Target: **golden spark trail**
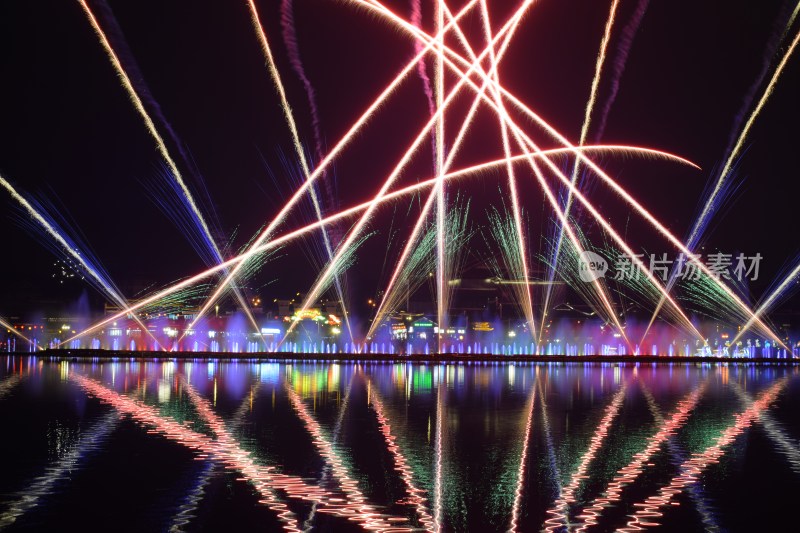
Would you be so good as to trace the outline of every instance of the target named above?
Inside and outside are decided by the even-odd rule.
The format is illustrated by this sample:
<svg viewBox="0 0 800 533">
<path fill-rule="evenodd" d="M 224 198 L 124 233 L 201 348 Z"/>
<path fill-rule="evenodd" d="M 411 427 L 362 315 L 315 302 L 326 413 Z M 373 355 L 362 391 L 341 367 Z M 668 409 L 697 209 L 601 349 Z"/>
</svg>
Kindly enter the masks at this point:
<svg viewBox="0 0 800 533">
<path fill-rule="evenodd" d="M 619 0 L 613 0 L 611 6 L 595 67 L 595 73 L 591 84 L 590 95 L 585 108 L 585 114 L 578 145 L 581 146 L 585 144 L 591 123 L 591 119 L 594 107 L 608 47 L 614 22 Z M 563 227 L 560 227 L 553 257 L 553 262 L 548 275 L 549 281 L 553 281 L 560 253 L 563 237 Z M 552 292 L 552 284 L 548 284 L 546 289 L 539 338 L 541 342 L 545 322 L 544 318 L 547 313 Z M 580 164 L 578 159 L 576 159 L 571 177 L 571 183 L 575 187 Z M 569 213 L 572 203 L 572 194 L 571 189 L 567 195 L 565 207 L 565 218 L 569 218 Z"/>
<path fill-rule="evenodd" d="M 501 85 L 495 87 L 512 103 L 514 107 L 538 124 L 550 135 L 565 146 L 573 150 L 577 157 L 654 227 L 663 236 L 677 248 L 688 256 L 690 253 L 684 244 L 594 162 L 583 154 L 553 127 Z M 432 38 L 427 34 L 410 25 L 374 0 L 370 3 L 365 0 L 348 0 L 368 8 L 393 21 L 402 29 L 416 38 L 431 42 Z M 714 277 L 706 265 L 699 263 L 698 268 L 735 302 L 742 312 L 752 318 L 753 312 L 728 286 Z M 665 295 L 665 290 L 638 258 L 633 255 L 634 261 L 657 287 L 661 293 Z M 453 56 L 454 60 L 468 67 L 468 72 L 473 71 L 472 64 L 448 47 L 445 47 L 445 53 Z M 682 316 L 691 330 L 700 338 L 700 335 L 674 300 L 668 297 L 668 300 Z M 463 80 L 468 75 L 463 72 L 449 59 L 445 56 L 445 63 Z M 757 319 L 756 324 L 771 337 L 778 338 L 762 320 Z M 606 229 L 611 228 L 599 213 L 592 208 L 593 215 Z M 570 184 L 570 189 L 586 206 L 588 201 Z M 474 92 L 479 93 L 479 88 L 471 79 L 465 79 L 467 83 Z M 526 137 L 512 120 L 512 128 Z M 489 79 L 485 73 L 475 71 L 482 79 Z M 555 172 L 563 182 L 565 178 L 556 167 Z M 628 245 L 624 244 L 625 253 L 633 254 Z M 613 231 L 612 235 L 615 240 L 622 240 L 617 233 Z M 482 96 L 490 106 L 494 108 L 494 102 Z M 778 341 L 784 348 L 788 349 L 782 342 Z M 552 168 L 552 163 L 545 161 Z"/>
<path fill-rule="evenodd" d="M 307 182 L 310 180 L 311 173 L 300 140 L 293 113 L 289 104 L 281 78 L 276 66 L 266 35 L 261 24 L 258 12 L 253 0 L 249 0 L 248 4 L 251 14 L 251 19 L 263 53 L 267 61 L 267 66 L 281 102 L 281 106 L 292 136 L 293 145 L 298 156 Z M 343 311 L 343 316 L 348 331 L 352 340 L 352 330 L 341 286 L 337 278 L 336 286 Z M 192 329 L 197 322 L 205 315 L 216 300 L 215 296 L 208 298 L 195 317 L 188 329 Z M 309 190 L 311 198 L 318 220 L 322 220 L 322 213 L 316 193 L 312 186 Z M 323 225 L 322 230 L 324 245 L 330 260 L 334 256 L 327 231 Z M 232 280 L 235 273 L 231 273 L 230 277 Z M 225 288 L 225 282 L 220 287 Z"/>
<path fill-rule="evenodd" d="M 731 170 L 733 163 L 739 155 L 746 139 L 753 124 L 772 93 L 789 58 L 800 40 L 800 31 L 787 50 L 766 87 L 758 103 L 749 117 L 738 138 L 734 147 L 729 155 L 713 189 L 704 206 L 687 240 L 687 244 L 691 245 L 698 236 L 704 225 L 705 220 L 710 214 L 714 202 Z M 663 297 L 654 312 L 643 336 L 645 336 L 654 322 L 663 303 Z M 794 21 L 800 8 L 800 2 L 794 9 L 786 28 L 786 32 L 790 28 Z M 747 328 L 758 315 L 754 314 L 750 317 Z"/>
<path fill-rule="evenodd" d="M 424 140 L 431 128 L 435 126 L 436 122 L 454 100 L 459 93 L 466 80 L 466 73 L 450 91 L 441 106 L 422 129 L 381 187 L 374 200 L 378 200 L 386 195 L 388 190 L 404 169 L 417 149 Z M 336 256 L 324 272 L 320 275 L 303 302 L 301 309 L 307 309 L 318 296 L 325 281 L 329 278 L 330 274 L 337 266 L 345 252 L 360 234 L 362 229 L 370 219 L 375 207 L 370 207 L 351 230 L 343 244 L 339 248 Z M 495 37 L 495 42 L 502 37 L 524 13 L 521 9 L 513 16 L 509 20 Z M 480 66 L 472 62 L 469 68 L 470 73 Z M 297 322 L 293 322 L 287 332 L 293 329 Z M 481 59 L 488 53 L 488 49 L 481 54 Z M 523 6 L 529 5 L 533 0 L 527 0 Z M 449 27 L 454 21 L 444 27 Z M 428 46 L 426 50 L 432 48 Z"/>
<path fill-rule="evenodd" d="M 382 322 L 385 306 L 392 290 L 403 269 L 407 259 L 413 250 L 415 242 L 424 224 L 433 201 L 446 178 L 445 176 L 449 170 L 455 157 L 459 150 L 480 103 L 480 98 L 476 96 L 461 126 L 454 142 L 448 154 L 442 170 L 442 181 L 438 179 L 423 207 L 414 227 L 411 232 L 393 273 L 387 286 L 384 290 L 384 294 L 368 332 L 367 337 L 371 337 L 375 329 Z M 504 55 L 518 24 L 514 24 L 510 28 L 505 37 L 498 54 L 499 59 Z M 467 49 L 471 51 L 457 23 L 454 27 L 460 39 Z M 481 89 L 483 92 L 488 85 L 485 81 Z M 452 13 L 446 11 L 452 21 Z M 527 9 L 529 4 L 525 4 L 523 8 Z"/>
<path fill-rule="evenodd" d="M 400 72 L 375 100 L 369 105 L 367 109 L 356 121 L 296 191 L 275 217 L 254 241 L 245 253 L 249 253 L 260 245 L 271 236 L 275 229 L 286 217 L 295 204 L 301 199 L 303 195 L 324 172 L 339 154 L 353 139 L 372 116 L 385 102 L 401 83 L 416 66 L 417 62 L 430 50 L 433 44 L 431 43 L 420 51 Z M 229 282 L 242 267 L 243 263 L 239 263 L 226 277 L 223 281 L 207 300 L 206 306 L 210 307 L 219 297 Z M 465 15 L 478 0 L 471 0 L 459 13 L 456 20 Z M 444 29 L 449 29 L 450 23 Z M 343 248 L 340 244 L 339 249 Z"/>
<path fill-rule="evenodd" d="M 719 192 L 725 179 L 729 173 L 735 159 L 739 156 L 745 140 L 753 124 L 771 95 L 791 55 L 794 51 L 800 41 L 800 30 L 794 39 L 781 60 L 767 85 L 761 98 L 745 124 L 740 134 L 734 147 L 724 165 L 716 184 L 699 217 L 700 220 L 705 219 L 708 215 L 714 200 Z M 697 232 L 702 225 L 698 223 L 687 241 L 692 242 L 696 236 Z"/>
<path fill-rule="evenodd" d="M 88 264 L 81 254 L 70 245 L 66 240 L 23 196 L 19 194 L 9 182 L 0 175 L 0 184 L 28 213 L 60 246 L 65 252 L 82 266 L 84 271 L 88 273 L 105 293 L 107 297 L 122 308 L 128 308 L 129 304 L 121 294 L 113 287 L 93 268 Z M 153 340 L 157 346 L 162 347 L 159 342 L 137 316 L 133 315 L 135 321 Z M 28 338 L 22 337 L 29 342 Z"/>
<path fill-rule="evenodd" d="M 608 46 L 610 39 L 613 26 L 616 19 L 616 12 L 619 4 L 619 0 L 613 0 L 605 27 L 604 33 L 599 52 L 595 67 L 595 72 L 590 91 L 590 96 L 585 109 L 585 113 L 583 125 L 581 130 L 579 146 L 585 143 L 591 123 L 592 114 L 596 100 L 599 83 L 604 65 Z"/>
<path fill-rule="evenodd" d="M 168 166 L 173 177 L 178 184 L 195 217 L 201 226 L 205 237 L 218 261 L 222 262 L 223 258 L 207 224 L 183 178 L 175 162 L 169 153 L 165 143 L 146 109 L 116 53 L 102 28 L 85 0 L 78 0 L 109 58 L 123 86 L 135 108 L 143 120 L 150 135 L 156 143 L 157 149 Z M 260 334 L 260 330 L 252 314 L 246 301 L 238 288 L 233 287 L 237 300 L 256 331 Z"/>
<path fill-rule="evenodd" d="M 288 101 L 283 84 L 269 45 L 266 34 L 261 24 L 260 19 L 254 0 L 249 0 L 248 4 L 251 11 L 253 25 L 260 42 L 262 50 L 267 60 L 268 68 L 280 98 L 283 111 L 292 136 L 294 147 L 299 159 L 307 182 L 311 173 L 305 153 L 302 146 L 293 113 Z M 352 330 L 344 296 L 338 277 L 336 278 L 336 286 L 343 312 L 343 316 L 349 334 L 352 340 Z M 310 187 L 309 192 L 318 220 L 322 220 L 322 211 L 314 188 Z M 329 259 L 333 258 L 333 251 L 328 233 L 323 225 L 322 232 L 324 244 Z"/>
<path fill-rule="evenodd" d="M 89 333 L 126 315 L 169 296 L 231 266 L 238 265 L 257 254 L 262 253 L 289 242 L 326 224 L 330 224 L 365 210 L 371 206 L 380 204 L 406 196 L 436 184 L 436 177 L 426 180 L 386 194 L 382 199 L 374 199 L 331 215 L 321 221 L 313 223 L 278 237 L 267 243 L 254 248 L 171 286 L 126 308 L 114 315 L 96 323 L 83 331 L 60 343 L 59 346 Z M 597 151 L 641 153 L 651 156 L 663 158 L 692 166 L 696 166 L 687 160 L 674 155 L 647 148 L 613 145 L 580 147 L 578 151 Z M 446 175 L 447 180 L 472 176 L 505 164 L 505 158 L 457 170 Z M 519 161 L 532 157 L 541 157 L 575 153 L 576 148 L 557 148 L 538 153 L 517 155 L 512 159 Z"/>
<path fill-rule="evenodd" d="M 800 274 L 800 264 L 798 264 L 789 274 L 766 298 L 754 313 L 752 317 L 747 321 L 745 325 L 741 327 L 731 342 L 731 345 L 735 345 L 738 340 L 769 307 L 773 305 L 779 296 L 794 282 L 796 277 Z"/>
<path fill-rule="evenodd" d="M 165 161 L 180 187 L 194 214 L 202 226 L 204 232 L 210 240 L 211 232 L 198 208 L 175 163 L 168 151 L 165 143 L 139 97 L 137 92 L 99 23 L 85 0 L 78 0 L 109 58 L 119 78 L 131 101 L 143 120 L 150 135 L 156 143 L 159 152 Z M 211 242 L 216 247 L 212 238 Z"/>
</svg>

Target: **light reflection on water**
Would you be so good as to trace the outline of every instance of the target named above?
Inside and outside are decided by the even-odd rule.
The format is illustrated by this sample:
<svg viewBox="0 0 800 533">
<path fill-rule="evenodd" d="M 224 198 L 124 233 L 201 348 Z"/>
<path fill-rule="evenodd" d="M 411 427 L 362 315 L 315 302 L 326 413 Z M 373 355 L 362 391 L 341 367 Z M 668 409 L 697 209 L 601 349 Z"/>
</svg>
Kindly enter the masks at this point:
<svg viewBox="0 0 800 533">
<path fill-rule="evenodd" d="M 115 523 L 122 529 L 194 530 L 227 527 L 275 530 L 366 530 L 531 531 L 635 530 L 656 525 L 683 530 L 751 530 L 782 526 L 800 489 L 800 420 L 800 376 L 793 366 L 609 364 L 445 364 L 211 361 L 57 361 L 7 356 L 0 361 L 0 410 L 3 474 L 0 478 L 0 529 L 59 529 Z"/>
</svg>

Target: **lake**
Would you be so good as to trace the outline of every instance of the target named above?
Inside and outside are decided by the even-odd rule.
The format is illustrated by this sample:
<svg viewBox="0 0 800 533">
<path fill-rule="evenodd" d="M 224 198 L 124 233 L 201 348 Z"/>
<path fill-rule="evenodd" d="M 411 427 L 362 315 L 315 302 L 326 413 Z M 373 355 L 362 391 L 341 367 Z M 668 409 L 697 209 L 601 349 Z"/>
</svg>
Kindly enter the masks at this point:
<svg viewBox="0 0 800 533">
<path fill-rule="evenodd" d="M 80 529 L 202 531 L 235 530 L 288 531 L 429 530 L 460 531 L 633 531 L 651 526 L 683 531 L 746 531 L 783 529 L 794 520 L 791 508 L 800 495 L 800 375 L 796 366 L 747 364 L 523 363 L 291 362 L 199 360 L 79 360 L 9 356 L 0 359 L 0 458 L 0 527 L 11 531 Z"/>
</svg>

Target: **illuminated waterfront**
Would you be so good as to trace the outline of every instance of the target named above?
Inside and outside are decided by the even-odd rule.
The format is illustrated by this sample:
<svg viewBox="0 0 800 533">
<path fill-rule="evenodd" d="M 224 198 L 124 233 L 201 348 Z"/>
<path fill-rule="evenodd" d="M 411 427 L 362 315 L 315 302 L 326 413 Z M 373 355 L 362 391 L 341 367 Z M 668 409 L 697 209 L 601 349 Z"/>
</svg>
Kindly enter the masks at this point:
<svg viewBox="0 0 800 533">
<path fill-rule="evenodd" d="M 612 529 L 654 524 L 682 530 L 760 531 L 780 526 L 800 486 L 799 422 L 793 415 L 800 401 L 800 375 L 792 365 L 584 364 L 447 364 L 214 361 L 59 360 L 31 357 L 4 357 L 0 362 L 0 418 L 3 422 L 4 475 L 0 481 L 0 527 L 25 530 L 82 527 L 195 530 L 235 526 L 242 529 L 301 530 L 311 527 L 338 530 L 409 528 L 476 531 Z"/>
</svg>

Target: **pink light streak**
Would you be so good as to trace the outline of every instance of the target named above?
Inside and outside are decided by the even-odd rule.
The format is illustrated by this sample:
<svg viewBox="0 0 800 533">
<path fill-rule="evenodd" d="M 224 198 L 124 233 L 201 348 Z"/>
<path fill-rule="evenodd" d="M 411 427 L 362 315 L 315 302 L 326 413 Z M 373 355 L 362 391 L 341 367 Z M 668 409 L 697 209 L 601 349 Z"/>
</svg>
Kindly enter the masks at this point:
<svg viewBox="0 0 800 533">
<path fill-rule="evenodd" d="M 585 521 L 576 529 L 581 532 L 597 524 L 597 520 L 608 505 L 620 501 L 623 488 L 634 481 L 644 472 L 650 459 L 675 432 L 685 424 L 698 402 L 707 387 L 707 383 L 703 383 L 679 402 L 672 414 L 667 420 L 660 419 L 661 424 L 657 432 L 648 439 L 646 447 L 635 455 L 630 463 L 621 469 L 608 485 L 604 494 L 590 503 L 577 517 Z"/>
<path fill-rule="evenodd" d="M 421 522 L 427 531 L 434 531 L 435 522 L 429 513 L 426 507 L 427 500 L 425 496 L 426 491 L 415 486 L 413 470 L 406 460 L 397 443 L 397 437 L 393 435 L 390 422 L 377 389 L 373 386 L 370 398 L 382 434 L 386 443 L 388 451 L 392 455 L 395 465 L 395 469 L 403 480 L 408 496 L 407 501 L 414 506 Z"/>
<path fill-rule="evenodd" d="M 512 514 L 509 531 L 514 532 L 518 530 L 518 524 L 523 492 L 530 437 L 533 421 L 537 385 L 539 384 L 537 373 L 536 381 L 531 386 L 531 391 L 528 406 L 523 441 L 523 445 L 518 470 L 514 501 L 512 507 Z"/>
<path fill-rule="evenodd" d="M 568 506 L 576 501 L 575 495 L 582 481 L 587 478 L 588 467 L 603 444 L 613 422 L 622 406 L 627 386 L 623 385 L 614 396 L 606 409 L 603 417 L 599 423 L 579 464 L 572 476 L 569 484 L 562 489 L 560 497 L 555 501 L 555 505 L 546 513 L 552 516 L 545 521 L 545 531 L 552 532 L 568 523 Z"/>
<path fill-rule="evenodd" d="M 372 205 L 379 205 L 411 194 L 415 192 L 435 185 L 436 177 L 426 180 L 386 194 L 383 198 L 366 202 L 346 209 L 325 218 L 321 221 L 315 222 L 275 238 L 270 241 L 177 283 L 142 300 L 105 319 L 101 320 L 58 344 L 61 346 L 75 339 L 95 331 L 108 324 L 203 280 L 231 266 L 235 266 L 259 253 L 265 252 L 294 240 L 312 231 L 365 210 Z M 578 151 L 591 151 L 642 154 L 654 157 L 659 157 L 693 166 L 689 161 L 668 153 L 646 148 L 615 145 L 579 147 Z M 446 180 L 457 179 L 477 175 L 485 171 L 505 164 L 505 158 L 475 165 L 446 174 Z M 558 148 L 517 155 L 512 158 L 515 162 L 540 157 L 562 155 L 574 152 L 575 148 Z"/>
<path fill-rule="evenodd" d="M 690 254 L 686 246 L 598 166 L 584 155 L 576 151 L 575 155 L 655 228 L 663 236 L 684 254 Z M 506 89 L 490 80 L 493 85 L 510 101 L 513 106 L 538 124 L 550 135 L 559 142 L 572 149 L 576 149 L 565 137 Z M 483 79 L 489 79 L 488 75 L 474 68 L 474 65 L 446 46 L 444 52 L 444 61 L 453 72 L 467 82 L 478 95 L 480 91 L 474 82 L 465 78 L 471 72 L 475 72 Z M 430 44 L 432 40 L 430 36 L 409 24 L 375 0 L 348 0 L 371 9 L 396 23 L 398 27 L 409 33 L 416 39 L 421 39 Z M 632 255 L 629 247 L 569 181 L 557 167 L 545 160 L 553 172 L 565 183 L 598 222 L 611 234 L 614 239 L 628 254 Z M 754 316 L 752 311 L 728 286 L 713 276 L 708 267 L 700 263 L 699 268 L 705 275 L 709 276 L 720 289 L 727 294 L 749 318 Z M 687 328 L 700 338 L 702 337 L 679 306 L 670 296 L 658 280 L 650 274 L 647 268 L 642 269 L 650 280 L 667 299 L 679 314 Z M 763 321 L 756 317 L 757 325 L 772 338 L 778 338 Z M 447 55 L 468 68 L 467 74 L 461 71 Z M 524 137 L 520 127 L 511 121 L 512 127 Z M 488 104 L 500 112 L 488 98 L 484 97 Z M 640 268 L 644 266 L 638 258 L 633 257 Z M 528 137 L 525 142 L 532 143 Z"/>
<path fill-rule="evenodd" d="M 295 516 L 279 498 L 278 491 L 289 497 L 317 503 L 323 507 L 318 510 L 354 521 L 367 530 L 378 524 L 375 517 L 362 514 L 363 504 L 352 504 L 345 498 L 315 485 L 310 485 L 300 477 L 278 473 L 275 467 L 258 465 L 230 434 L 224 423 L 214 412 L 206 399 L 202 398 L 186 381 L 184 389 L 194 404 L 199 414 L 216 435 L 216 439 L 203 435 L 172 419 L 161 416 L 157 409 L 106 387 L 91 379 L 74 373 L 69 376 L 85 391 L 144 425 L 152 427 L 150 433 L 162 435 L 195 451 L 201 459 L 214 458 L 219 460 L 229 468 L 239 471 L 261 494 L 263 503 L 276 513 L 287 531 L 302 531 L 297 527 Z M 398 527 L 387 521 L 378 531 Z"/>
<path fill-rule="evenodd" d="M 640 531 L 645 527 L 652 527 L 660 524 L 651 520 L 664 515 L 659 510 L 668 505 L 689 485 L 696 483 L 703 471 L 711 465 L 717 463 L 726 452 L 726 448 L 758 418 L 759 414 L 773 403 L 788 381 L 785 377 L 767 389 L 748 409 L 734 416 L 734 423 L 723 432 L 713 445 L 700 452 L 695 454 L 681 465 L 679 474 L 667 485 L 661 488 L 656 495 L 651 496 L 642 502 L 633 505 L 638 508 L 624 528 L 618 530 L 626 532 Z"/>
<path fill-rule="evenodd" d="M 299 418 L 303 421 L 317 451 L 324 460 L 330 466 L 331 471 L 347 498 L 348 508 L 353 510 L 359 514 L 365 522 L 365 529 L 386 529 L 390 523 L 385 521 L 377 511 L 375 507 L 369 504 L 358 486 L 358 482 L 351 478 L 341 458 L 336 452 L 331 442 L 326 438 L 320 425 L 309 412 L 307 406 L 287 381 L 285 389 L 291 404 Z"/>
</svg>

